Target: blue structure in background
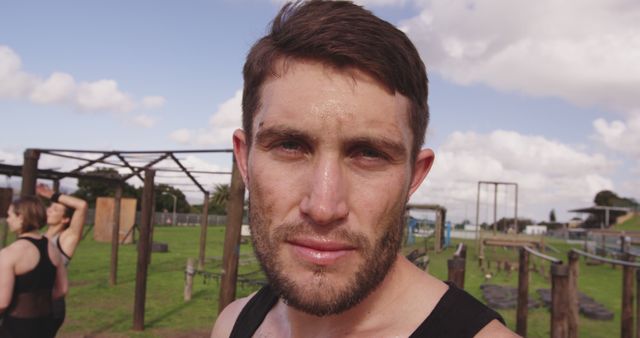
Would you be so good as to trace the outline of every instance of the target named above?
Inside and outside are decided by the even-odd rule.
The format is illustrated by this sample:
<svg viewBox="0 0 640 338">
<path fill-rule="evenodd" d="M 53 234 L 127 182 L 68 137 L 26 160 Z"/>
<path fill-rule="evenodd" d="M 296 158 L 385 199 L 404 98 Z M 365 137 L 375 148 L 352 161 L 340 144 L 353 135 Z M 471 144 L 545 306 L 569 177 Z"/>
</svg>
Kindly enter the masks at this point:
<svg viewBox="0 0 640 338">
<path fill-rule="evenodd" d="M 407 224 L 408 228 L 407 238 L 406 241 L 406 245 L 411 245 L 415 243 L 415 238 L 414 233 L 418 223 L 417 219 L 413 218 L 414 217 L 409 216 Z"/>
<path fill-rule="evenodd" d="M 450 246 L 451 242 L 451 235 L 452 225 L 450 221 L 447 221 L 445 224 L 446 231 L 445 240 L 444 246 L 446 247 Z"/>
</svg>

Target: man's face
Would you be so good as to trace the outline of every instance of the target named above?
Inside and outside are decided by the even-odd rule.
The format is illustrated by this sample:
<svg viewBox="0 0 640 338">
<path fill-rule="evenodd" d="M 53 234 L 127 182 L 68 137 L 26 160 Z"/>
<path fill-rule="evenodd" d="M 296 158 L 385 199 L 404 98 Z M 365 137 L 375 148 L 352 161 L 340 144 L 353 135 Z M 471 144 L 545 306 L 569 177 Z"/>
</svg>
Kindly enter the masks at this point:
<svg viewBox="0 0 640 338">
<path fill-rule="evenodd" d="M 433 157 L 430 151 L 422 151 L 413 168 L 410 156 L 412 139 L 408 119 L 408 100 L 402 95 L 391 93 L 365 73 L 356 70 L 342 71 L 318 63 L 293 61 L 279 71 L 279 76 L 267 80 L 262 88 L 260 109 L 255 113 L 250 148 L 243 131 L 235 131 L 234 144 L 239 166 L 250 193 L 250 220 L 255 251 L 272 285 L 288 304 L 305 312 L 318 316 L 340 313 L 360 302 L 381 282 L 397 257 L 402 235 L 404 210 L 408 197 L 418 186 L 428 171 Z"/>
</svg>

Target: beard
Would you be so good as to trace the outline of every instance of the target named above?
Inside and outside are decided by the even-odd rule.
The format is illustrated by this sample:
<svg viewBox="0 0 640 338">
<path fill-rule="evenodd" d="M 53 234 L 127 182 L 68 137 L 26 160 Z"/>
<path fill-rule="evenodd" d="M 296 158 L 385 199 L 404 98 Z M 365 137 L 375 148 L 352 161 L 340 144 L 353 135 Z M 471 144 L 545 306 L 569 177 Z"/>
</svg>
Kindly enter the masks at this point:
<svg viewBox="0 0 640 338">
<path fill-rule="evenodd" d="M 292 271 L 286 267 L 296 262 L 284 262 L 281 250 L 287 240 L 303 234 L 315 234 L 319 232 L 306 222 L 286 223 L 274 226 L 269 216 L 271 208 L 256 201 L 265 201 L 257 189 L 252 189 L 256 194 L 255 199 L 250 195 L 249 215 L 254 249 L 258 260 L 274 292 L 282 298 L 286 304 L 310 315 L 323 316 L 339 314 L 358 304 L 373 292 L 384 279 L 395 261 L 402 241 L 404 220 L 404 203 L 397 203 L 390 211 L 383 215 L 379 223 L 371 227 L 383 230 L 375 232 L 378 237 L 371 241 L 366 235 L 338 227 L 334 229 L 323 231 L 330 239 L 350 243 L 357 249 L 355 253 L 359 254 L 360 259 L 354 270 L 346 274 L 331 266 L 311 265 L 307 267 L 313 274 L 312 283 L 298 283 L 291 277 Z"/>
</svg>

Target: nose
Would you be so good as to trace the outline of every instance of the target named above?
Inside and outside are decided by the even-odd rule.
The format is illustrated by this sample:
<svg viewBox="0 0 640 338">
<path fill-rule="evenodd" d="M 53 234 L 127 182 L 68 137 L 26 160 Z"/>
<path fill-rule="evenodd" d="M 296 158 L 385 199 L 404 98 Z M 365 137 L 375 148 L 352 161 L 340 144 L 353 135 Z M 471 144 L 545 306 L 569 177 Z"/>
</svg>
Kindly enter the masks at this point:
<svg viewBox="0 0 640 338">
<path fill-rule="evenodd" d="M 300 210 L 309 220 L 318 225 L 328 225 L 345 219 L 349 213 L 349 209 L 347 201 L 347 193 L 348 187 L 343 170 L 338 159 L 322 158 L 315 162 L 311 171 L 310 180 L 307 184 L 308 190 L 300 203 Z"/>
</svg>

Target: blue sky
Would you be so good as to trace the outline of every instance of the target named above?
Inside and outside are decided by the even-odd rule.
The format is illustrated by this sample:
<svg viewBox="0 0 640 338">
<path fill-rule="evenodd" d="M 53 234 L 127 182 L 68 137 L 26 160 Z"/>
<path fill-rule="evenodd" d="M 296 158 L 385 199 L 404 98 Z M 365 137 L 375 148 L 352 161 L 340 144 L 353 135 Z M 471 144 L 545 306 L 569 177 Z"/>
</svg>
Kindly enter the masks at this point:
<svg viewBox="0 0 640 338">
<path fill-rule="evenodd" d="M 562 220 L 573 216 L 565 211 L 590 204 L 597 190 L 611 189 L 623 196 L 640 199 L 640 30 L 640 4 L 633 1 L 540 1 L 532 2 L 501 0 L 474 1 L 372 0 L 359 2 L 405 31 L 418 47 L 429 71 L 431 118 L 426 145 L 434 149 L 437 157 L 432 173 L 412 201 L 445 205 L 453 219 L 474 218 L 477 180 L 499 180 L 519 183 L 519 215 L 543 221 L 553 208 Z M 19 165 L 25 147 L 117 150 L 229 148 L 231 131 L 239 126 L 241 70 L 246 53 L 254 41 L 263 34 L 281 2 L 265 0 L 220 1 L 39 1 L 0 3 L 0 111 L 4 122 L 0 139 L 0 161 Z M 184 157 L 189 166 L 200 169 L 229 170 L 229 155 Z M 511 216 L 513 190 L 499 191 L 499 216 Z M 491 193 L 482 190 L 481 221 L 490 220 Z M 73 168 L 74 163 L 43 157 L 39 167 Z M 207 185 L 226 181 L 227 177 L 210 177 Z M 66 180 L 62 185 L 71 191 L 75 182 Z M 196 203 L 200 195 L 189 195 Z"/>
</svg>

